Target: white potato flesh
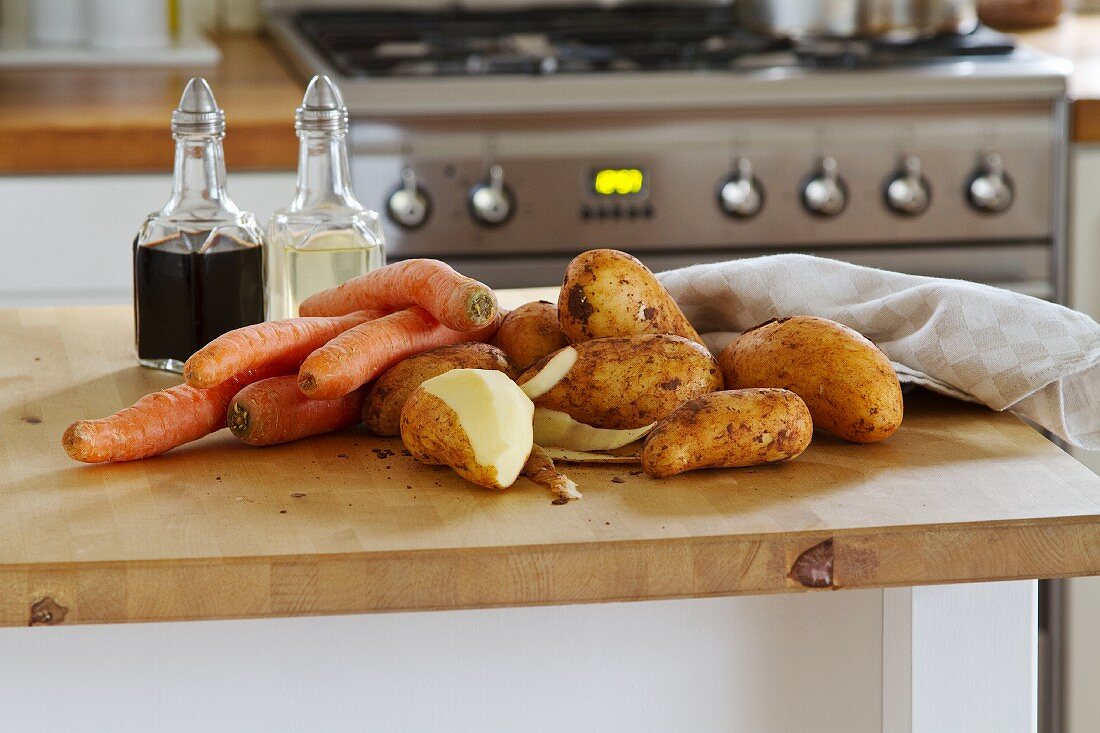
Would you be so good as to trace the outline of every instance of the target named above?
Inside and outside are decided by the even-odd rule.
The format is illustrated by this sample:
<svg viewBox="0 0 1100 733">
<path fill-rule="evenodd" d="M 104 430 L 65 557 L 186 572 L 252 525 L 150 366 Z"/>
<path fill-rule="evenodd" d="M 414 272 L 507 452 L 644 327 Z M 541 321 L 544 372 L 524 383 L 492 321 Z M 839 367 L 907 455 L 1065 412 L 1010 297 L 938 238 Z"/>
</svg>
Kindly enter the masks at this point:
<svg viewBox="0 0 1100 733">
<path fill-rule="evenodd" d="M 578 357 L 577 351 L 572 345 L 561 349 L 552 357 L 534 377 L 520 387 L 531 400 L 539 398 L 548 392 L 562 380 L 576 362 Z"/>
<path fill-rule="evenodd" d="M 656 422 L 639 428 L 622 430 L 597 428 L 577 421 L 566 413 L 548 408 L 536 407 L 534 411 L 534 439 L 536 443 L 543 446 L 569 449 L 579 451 L 591 451 L 612 450 L 628 444 L 642 437 L 652 430 Z"/>
<path fill-rule="evenodd" d="M 519 475 L 532 449 L 533 441 L 533 403 L 506 374 L 495 370 L 469 369 L 455 369 L 421 383 L 422 388 L 442 401 L 455 412 L 459 423 L 469 442 L 478 465 L 494 467 L 499 485 L 510 486 Z"/>
</svg>

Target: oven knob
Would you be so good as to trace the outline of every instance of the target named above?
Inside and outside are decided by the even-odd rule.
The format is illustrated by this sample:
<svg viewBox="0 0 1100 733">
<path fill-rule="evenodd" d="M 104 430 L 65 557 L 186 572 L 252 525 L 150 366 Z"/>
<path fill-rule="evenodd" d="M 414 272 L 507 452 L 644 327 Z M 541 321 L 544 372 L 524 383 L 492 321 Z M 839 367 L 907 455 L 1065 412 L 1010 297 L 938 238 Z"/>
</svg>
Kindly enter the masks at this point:
<svg viewBox="0 0 1100 733">
<path fill-rule="evenodd" d="M 741 218 L 750 218 L 759 213 L 763 205 L 763 189 L 758 179 L 753 175 L 752 164 L 747 158 L 739 158 L 736 165 L 736 171 L 720 182 L 718 192 L 718 203 L 723 212 L 732 217 Z"/>
<path fill-rule="evenodd" d="M 916 216 L 925 212 L 929 206 L 931 193 L 927 179 L 921 175 L 919 158 L 911 156 L 904 160 L 904 167 L 895 173 L 886 183 L 884 191 L 886 206 L 894 213 L 905 216 Z"/>
<path fill-rule="evenodd" d="M 495 165 L 490 168 L 488 180 L 472 187 L 469 193 L 469 206 L 472 217 L 480 224 L 487 226 L 497 226 L 506 222 L 511 216 L 514 210 L 514 199 L 510 189 L 503 184 L 503 170 L 499 165 Z"/>
<path fill-rule="evenodd" d="M 801 194 L 803 205 L 808 212 L 817 216 L 826 217 L 834 216 L 842 212 L 847 203 L 847 190 L 843 179 L 838 176 L 836 160 L 830 157 L 825 157 L 821 161 L 819 170 L 808 177 L 803 184 Z"/>
<path fill-rule="evenodd" d="M 425 191 L 417 184 L 415 175 L 411 168 L 405 167 L 402 172 L 402 185 L 392 192 L 388 198 L 386 208 L 390 219 L 405 229 L 414 229 L 424 225 L 430 213 L 430 201 Z"/>
<path fill-rule="evenodd" d="M 1004 171 L 1001 157 L 996 154 L 989 154 L 983 158 L 977 169 L 967 183 L 966 194 L 970 205 L 979 212 L 990 214 L 1003 212 L 1013 203 L 1014 191 L 1011 180 Z"/>
</svg>

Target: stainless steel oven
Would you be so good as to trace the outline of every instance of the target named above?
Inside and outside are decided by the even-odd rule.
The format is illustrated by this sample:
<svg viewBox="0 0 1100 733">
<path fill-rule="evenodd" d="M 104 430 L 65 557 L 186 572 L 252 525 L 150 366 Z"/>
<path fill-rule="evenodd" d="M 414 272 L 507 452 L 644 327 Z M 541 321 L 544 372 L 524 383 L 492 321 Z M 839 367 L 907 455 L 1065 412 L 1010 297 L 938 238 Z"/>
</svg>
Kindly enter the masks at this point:
<svg viewBox="0 0 1100 733">
<path fill-rule="evenodd" d="M 1017 46 L 1012 38 L 988 30 L 903 42 L 880 39 L 793 40 L 761 36 L 743 28 L 729 5 L 561 6 L 459 9 L 408 0 L 387 9 L 325 8 L 294 2 L 269 2 L 269 28 L 304 74 L 329 73 L 341 87 L 352 113 L 353 176 L 359 197 L 382 212 L 391 257 L 437 256 L 496 286 L 552 284 L 572 254 L 597 245 L 629 250 L 657 269 L 779 251 L 812 252 L 881 267 L 990 282 L 1057 300 L 1063 291 L 1066 122 L 1065 63 Z"/>
</svg>

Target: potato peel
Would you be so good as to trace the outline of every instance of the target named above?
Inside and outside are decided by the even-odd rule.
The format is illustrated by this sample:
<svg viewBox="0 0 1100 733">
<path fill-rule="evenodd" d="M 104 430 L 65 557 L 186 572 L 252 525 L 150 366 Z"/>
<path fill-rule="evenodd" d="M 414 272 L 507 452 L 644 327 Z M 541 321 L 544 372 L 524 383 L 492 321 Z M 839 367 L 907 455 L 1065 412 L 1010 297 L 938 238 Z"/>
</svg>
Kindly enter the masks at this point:
<svg viewBox="0 0 1100 733">
<path fill-rule="evenodd" d="M 655 427 L 656 423 L 633 429 L 614 429 L 598 428 L 576 421 L 566 413 L 548 408 L 536 407 L 534 413 L 534 441 L 541 445 L 580 451 L 596 451 L 611 450 L 622 447 L 643 437 Z"/>
<path fill-rule="evenodd" d="M 535 376 L 520 386 L 530 399 L 534 400 L 544 395 L 556 386 L 566 375 L 576 362 L 578 357 L 577 350 L 571 346 L 567 346 L 555 353 Z"/>
<path fill-rule="evenodd" d="M 532 481 L 550 488 L 560 499 L 569 500 L 583 498 L 575 482 L 557 470 L 552 459 L 546 450 L 536 444 L 533 448 L 529 457 L 521 473 Z"/>
<path fill-rule="evenodd" d="M 619 464 L 639 464 L 641 460 L 640 453 L 635 453 L 620 455 L 609 453 L 604 453 L 548 447 L 544 450 L 551 459 L 573 463 L 587 463 L 598 464 L 602 463 Z"/>
</svg>

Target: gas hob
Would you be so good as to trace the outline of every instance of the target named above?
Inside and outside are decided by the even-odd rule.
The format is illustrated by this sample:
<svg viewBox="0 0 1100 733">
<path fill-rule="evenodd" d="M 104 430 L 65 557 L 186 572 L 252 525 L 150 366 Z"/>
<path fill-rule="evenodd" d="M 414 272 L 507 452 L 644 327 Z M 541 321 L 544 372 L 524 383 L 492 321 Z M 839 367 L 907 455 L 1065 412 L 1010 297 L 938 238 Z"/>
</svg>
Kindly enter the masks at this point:
<svg viewBox="0 0 1100 733">
<path fill-rule="evenodd" d="M 305 73 L 327 73 L 339 82 L 352 113 L 379 115 L 621 110 L 782 104 L 785 97 L 804 103 L 851 103 L 929 98 L 970 99 L 1026 95 L 1053 88 L 1067 71 L 1064 63 L 1017 47 L 1012 38 L 983 27 L 971 34 L 939 36 L 913 42 L 871 40 L 795 42 L 754 34 L 740 27 L 731 6 L 661 4 L 613 7 L 575 6 L 506 10 L 429 9 L 420 11 L 307 10 L 276 12 L 268 19 L 271 32 Z"/>
<path fill-rule="evenodd" d="M 578 7 L 531 10 L 522 14 L 451 9 L 438 13 L 304 12 L 293 19 L 294 26 L 340 74 L 353 78 L 575 74 L 650 71 L 721 71 L 772 67 L 871 68 L 972 56 L 1008 55 L 1016 48 L 1012 38 L 986 28 L 969 35 L 945 35 L 906 44 L 877 39 L 840 42 L 796 42 L 754 34 L 739 28 L 731 6 L 646 6 L 623 8 Z"/>
</svg>

